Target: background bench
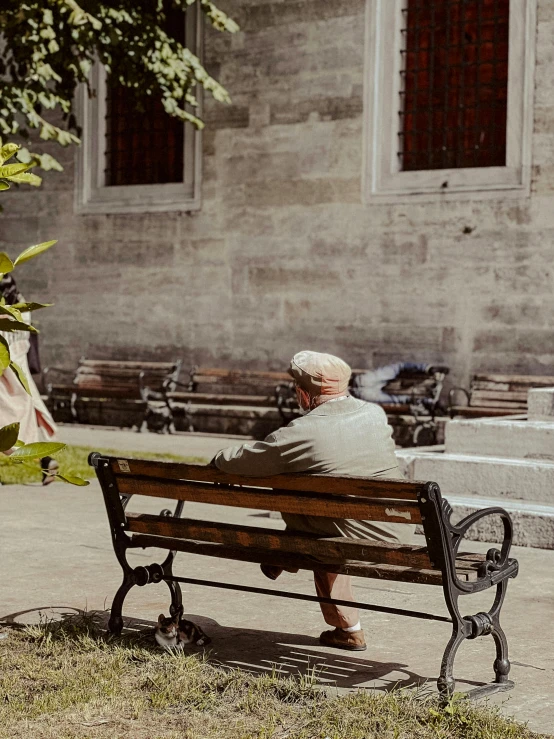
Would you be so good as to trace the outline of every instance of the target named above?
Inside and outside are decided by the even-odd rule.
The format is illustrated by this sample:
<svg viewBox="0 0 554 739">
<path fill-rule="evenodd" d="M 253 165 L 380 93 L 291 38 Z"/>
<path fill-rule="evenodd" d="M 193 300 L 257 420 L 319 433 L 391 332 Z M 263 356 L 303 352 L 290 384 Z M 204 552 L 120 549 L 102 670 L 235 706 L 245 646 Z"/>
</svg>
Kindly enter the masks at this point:
<svg viewBox="0 0 554 739">
<path fill-rule="evenodd" d="M 167 394 L 177 426 L 188 431 L 245 435 L 262 438 L 278 428 L 287 420 L 278 408 L 276 389 L 282 383 L 288 384 L 292 380 L 286 372 L 278 372 L 247 370 L 231 370 L 218 368 L 192 367 L 188 384 L 177 383 L 176 389 Z"/>
<path fill-rule="evenodd" d="M 166 394 L 174 388 L 182 362 L 156 362 L 93 360 L 82 358 L 75 372 L 52 367 L 44 371 L 48 403 L 56 420 L 70 422 L 142 427 L 146 425 L 153 430 L 171 430 L 171 415 Z"/>
<path fill-rule="evenodd" d="M 554 387 L 554 376 L 537 376 L 501 374 L 477 374 L 472 377 L 469 389 L 455 387 L 450 390 L 449 397 L 449 414 L 451 418 L 457 417 L 475 417 L 502 416 L 527 413 L 527 397 L 529 389 L 537 387 Z"/>
<path fill-rule="evenodd" d="M 115 553 L 123 571 L 123 582 L 115 596 L 109 622 L 110 632 L 120 633 L 123 627 L 122 610 L 126 595 L 133 586 L 166 581 L 171 593 L 171 614 L 183 604 L 179 582 L 313 601 L 345 603 L 308 595 L 174 576 L 173 565 L 177 551 L 235 560 L 349 574 L 355 576 L 442 586 L 450 617 L 363 603 L 354 603 L 360 608 L 452 623 L 452 635 L 444 653 L 438 685 L 442 694 L 451 696 L 455 686 L 453 664 L 457 649 L 464 640 L 491 635 L 496 645 L 495 681 L 470 692 L 475 696 L 511 688 L 507 642 L 499 620 L 509 578 L 517 576 L 518 562 L 509 558 L 512 536 L 512 521 L 502 508 L 489 508 L 472 514 L 455 526 L 450 521 L 452 509 L 441 495 L 438 484 L 342 476 L 295 474 L 256 478 L 225 474 L 213 467 L 105 457 L 93 452 L 89 460 L 95 468 L 103 492 Z M 339 518 L 362 519 L 424 525 L 425 545 L 411 546 L 342 537 L 321 537 L 296 532 L 181 518 L 184 501 Z M 458 552 L 466 531 L 481 518 L 493 515 L 500 517 L 505 528 L 501 550 L 491 549 L 485 554 Z M 173 517 L 168 510 L 159 515 L 127 512 L 126 507 L 132 495 L 178 500 Z M 496 597 L 489 611 L 463 617 L 457 604 L 460 596 L 479 592 L 496 586 Z M 169 551 L 164 561 L 132 568 L 126 557 L 128 548 L 161 548 Z"/>
</svg>

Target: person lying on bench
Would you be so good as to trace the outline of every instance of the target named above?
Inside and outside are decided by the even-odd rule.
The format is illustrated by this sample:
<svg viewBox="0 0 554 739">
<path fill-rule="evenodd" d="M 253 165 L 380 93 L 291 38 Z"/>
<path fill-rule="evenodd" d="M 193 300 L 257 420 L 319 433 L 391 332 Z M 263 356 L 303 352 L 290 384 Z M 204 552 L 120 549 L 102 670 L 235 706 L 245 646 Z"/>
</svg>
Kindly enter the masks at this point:
<svg viewBox="0 0 554 739">
<path fill-rule="evenodd" d="M 445 375 L 449 373 L 449 368 L 442 365 L 431 365 L 419 362 L 397 362 L 370 370 L 355 377 L 352 384 L 352 393 L 356 397 L 369 402 L 392 404 L 404 404 L 412 402 L 413 398 L 410 394 L 390 394 L 385 389 L 388 383 L 394 380 L 403 372 L 416 372 L 431 375 L 438 373 Z M 420 401 L 425 405 L 433 401 L 424 398 Z"/>
<path fill-rule="evenodd" d="M 310 351 L 302 351 L 293 357 L 288 371 L 295 381 L 298 401 L 304 415 L 269 435 L 263 442 L 253 442 L 224 449 L 215 456 L 213 463 L 224 472 L 249 476 L 270 476 L 285 473 L 332 473 L 357 476 L 402 479 L 395 454 L 391 428 L 383 409 L 350 396 L 348 390 L 351 369 L 342 359 L 331 355 Z M 415 527 L 401 524 L 328 518 L 284 513 L 283 518 L 289 530 L 313 533 L 326 537 L 347 536 L 377 541 L 412 544 Z M 356 608 L 321 603 L 321 609 L 326 623 L 336 628 L 321 633 L 320 642 L 324 645 L 357 651 L 367 649 Z M 318 597 L 354 601 L 350 576 L 313 571 Z M 262 572 L 271 579 L 276 579 L 283 570 L 275 566 L 261 565 Z"/>
</svg>

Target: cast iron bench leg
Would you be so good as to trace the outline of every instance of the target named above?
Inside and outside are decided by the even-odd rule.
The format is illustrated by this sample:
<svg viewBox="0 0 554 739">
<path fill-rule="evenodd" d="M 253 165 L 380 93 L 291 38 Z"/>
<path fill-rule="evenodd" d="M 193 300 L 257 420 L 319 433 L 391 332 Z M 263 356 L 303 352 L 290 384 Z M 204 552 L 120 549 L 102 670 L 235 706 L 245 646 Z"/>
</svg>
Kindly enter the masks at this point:
<svg viewBox="0 0 554 739">
<path fill-rule="evenodd" d="M 462 618 L 458 609 L 457 597 L 453 598 L 448 604 L 453 620 L 453 632 L 445 650 L 441 665 L 440 677 L 437 682 L 439 692 L 443 700 L 447 700 L 453 695 L 456 683 L 453 674 L 454 661 L 459 647 L 465 639 L 472 640 L 482 636 L 492 636 L 496 649 L 496 658 L 493 665 L 496 680 L 467 692 L 466 696 L 473 699 L 478 699 L 493 693 L 506 691 L 512 689 L 515 684 L 507 678 L 510 671 L 507 638 L 499 622 L 500 612 L 507 589 L 508 579 L 497 584 L 497 590 L 495 600 L 489 612 L 482 612 Z"/>
<path fill-rule="evenodd" d="M 136 584 L 135 579 L 132 575 L 132 572 L 129 573 L 125 572 L 123 581 L 115 596 L 112 604 L 110 618 L 108 624 L 108 630 L 111 634 L 120 635 L 122 631 L 123 627 L 122 609 L 126 597 L 131 588 Z"/>
<path fill-rule="evenodd" d="M 182 592 L 179 583 L 174 581 L 165 580 L 166 583 L 170 591 L 171 599 L 171 603 L 169 609 L 171 615 L 174 616 L 182 606 Z M 163 574 L 164 578 L 173 576 L 173 572 L 172 568 L 177 552 L 171 550 L 162 565 Z M 184 501 L 178 501 L 174 513 L 167 512 L 175 518 L 180 518 L 184 505 Z"/>
</svg>

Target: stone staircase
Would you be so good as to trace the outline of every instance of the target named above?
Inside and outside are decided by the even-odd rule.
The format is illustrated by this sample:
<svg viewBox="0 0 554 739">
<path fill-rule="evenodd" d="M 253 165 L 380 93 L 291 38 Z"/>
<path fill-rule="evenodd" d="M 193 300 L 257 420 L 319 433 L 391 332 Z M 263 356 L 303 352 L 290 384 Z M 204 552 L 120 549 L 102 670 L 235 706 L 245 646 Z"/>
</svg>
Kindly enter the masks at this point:
<svg viewBox="0 0 554 739">
<path fill-rule="evenodd" d="M 452 420 L 446 424 L 444 451 L 409 449 L 396 451 L 400 465 L 409 480 L 435 480 L 454 508 L 454 521 L 475 510 L 491 506 L 501 506 L 509 511 L 514 521 L 514 544 L 554 550 L 554 387 L 529 390 L 528 416 Z M 500 541 L 502 531 L 499 519 L 491 518 L 483 521 L 468 532 L 468 538 L 483 541 Z"/>
</svg>

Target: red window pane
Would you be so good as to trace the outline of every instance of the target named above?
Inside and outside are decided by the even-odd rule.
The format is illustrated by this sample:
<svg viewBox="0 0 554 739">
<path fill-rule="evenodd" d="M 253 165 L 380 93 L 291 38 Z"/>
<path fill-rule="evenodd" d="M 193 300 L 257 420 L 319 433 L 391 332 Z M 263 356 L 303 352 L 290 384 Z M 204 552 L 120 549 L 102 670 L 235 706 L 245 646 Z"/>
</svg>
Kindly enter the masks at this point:
<svg viewBox="0 0 554 739">
<path fill-rule="evenodd" d="M 174 183 L 183 182 L 184 162 L 184 123 L 167 114 L 160 99 L 142 98 L 136 95 L 133 89 L 110 84 L 108 79 L 106 122 L 106 159 L 105 180 L 106 186 Z M 181 10 L 167 8 L 166 13 L 166 31 L 183 44 L 185 40 L 184 16 Z"/>
<path fill-rule="evenodd" d="M 404 15 L 404 43 L 400 115 L 401 119 L 399 155 L 402 171 L 471 167 L 505 166 L 506 160 L 506 131 L 508 76 L 509 0 L 408 0 Z"/>
<path fill-rule="evenodd" d="M 119 86 L 109 87 L 107 106 L 106 129 L 106 163 L 105 180 L 107 186 L 170 183 L 183 182 L 184 128 L 183 122 L 169 116 L 164 109 L 160 99 L 137 100 L 132 89 Z"/>
</svg>

